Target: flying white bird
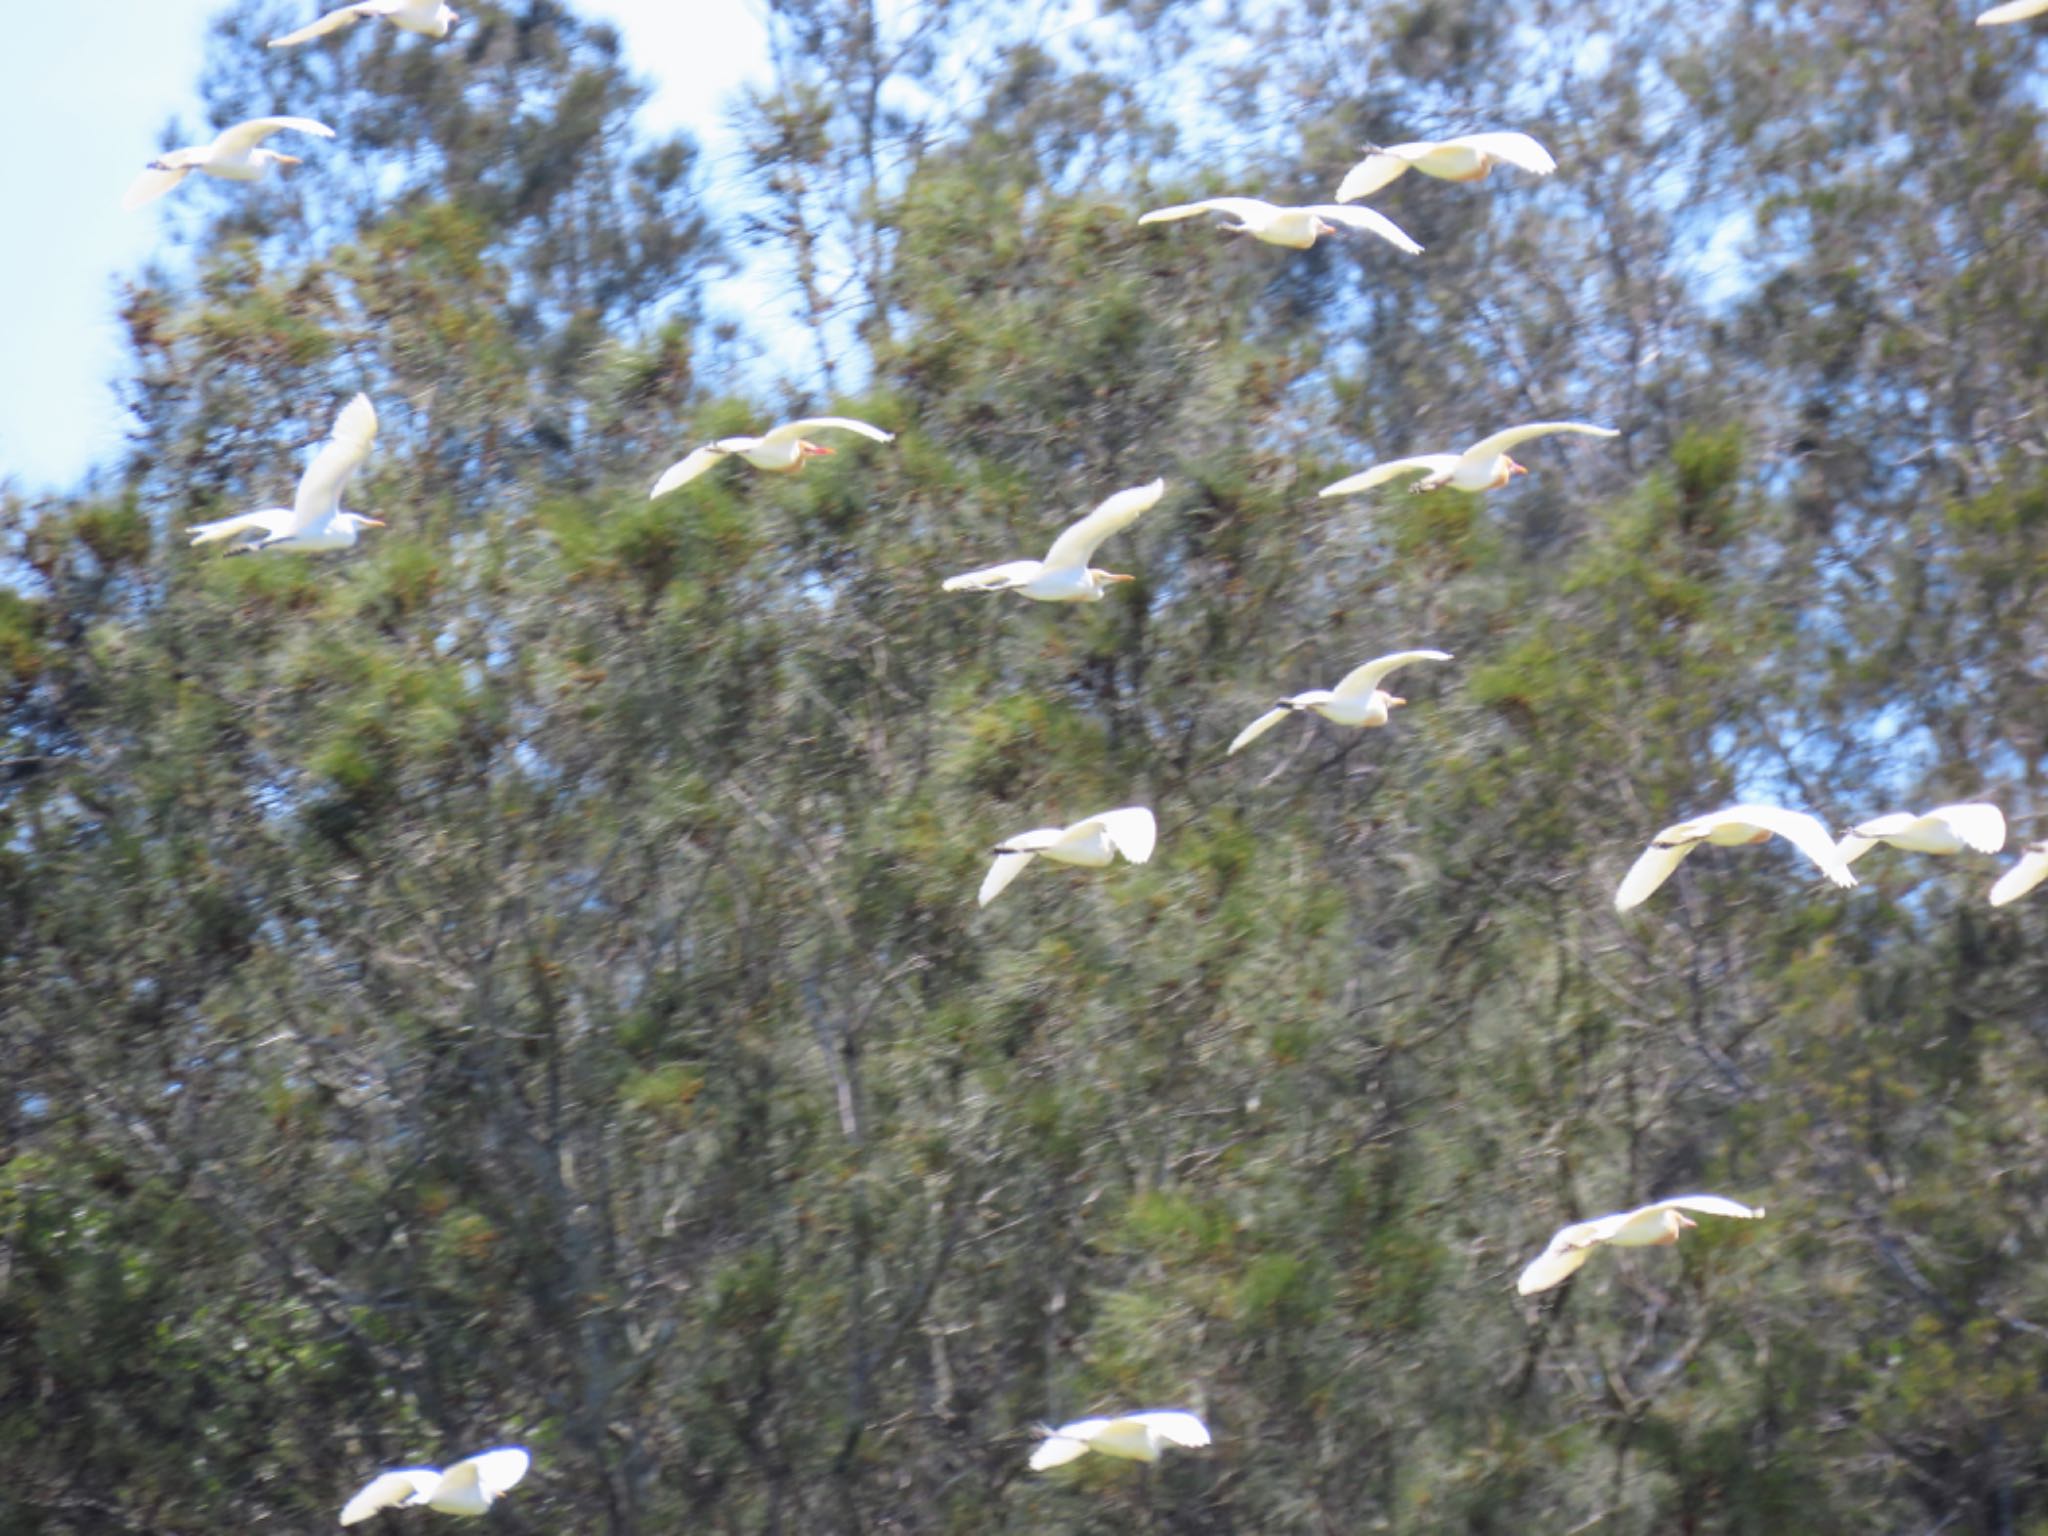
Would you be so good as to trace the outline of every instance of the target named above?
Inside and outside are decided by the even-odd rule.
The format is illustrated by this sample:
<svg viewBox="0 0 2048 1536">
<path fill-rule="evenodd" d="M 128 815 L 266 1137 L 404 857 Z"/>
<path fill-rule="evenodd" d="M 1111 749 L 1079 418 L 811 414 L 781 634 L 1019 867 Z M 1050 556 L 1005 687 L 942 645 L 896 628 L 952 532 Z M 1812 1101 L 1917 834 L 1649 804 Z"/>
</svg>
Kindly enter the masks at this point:
<svg viewBox="0 0 2048 1536">
<path fill-rule="evenodd" d="M 1523 1270 L 1517 1281 L 1518 1294 L 1529 1295 L 1554 1287 L 1579 1269 L 1595 1249 L 1601 1246 L 1635 1247 L 1677 1244 L 1682 1231 L 1698 1225 L 1683 1213 L 1688 1211 L 1743 1219 L 1763 1218 L 1765 1212 L 1716 1195 L 1685 1195 L 1659 1201 L 1640 1208 L 1566 1226 L 1554 1235 L 1544 1251 Z"/>
<path fill-rule="evenodd" d="M 1371 232 L 1412 256 L 1424 249 L 1387 217 L 1371 209 L 1338 205 L 1280 206 L 1247 197 L 1220 197 L 1149 211 L 1136 221 L 1141 225 L 1181 220 L 1212 212 L 1237 218 L 1238 223 L 1222 226 L 1227 232 L 1246 233 L 1263 242 L 1303 251 L 1313 247 L 1320 236 L 1337 234 L 1338 225 Z"/>
<path fill-rule="evenodd" d="M 319 450 L 300 479 L 292 508 L 272 507 L 187 528 L 193 546 L 231 540 L 231 554 L 273 550 L 285 553 L 313 553 L 353 547 L 362 528 L 385 526 L 380 519 L 341 510 L 340 499 L 347 482 L 367 457 L 378 429 L 377 415 L 368 397 L 359 393 L 341 410 L 330 438 Z"/>
<path fill-rule="evenodd" d="M 805 433 L 826 429 L 853 432 L 878 442 L 892 442 L 895 434 L 851 418 L 823 417 L 794 420 L 776 427 L 757 437 L 731 437 L 701 446 L 663 472 L 649 495 L 654 500 L 692 481 L 725 457 L 736 455 L 759 470 L 779 472 L 797 472 L 809 458 L 831 456 L 836 450 L 808 440 Z"/>
<path fill-rule="evenodd" d="M 1153 1410 L 1111 1418 L 1088 1418 L 1045 1430 L 1045 1437 L 1033 1452 L 1028 1466 L 1033 1470 L 1044 1470 L 1071 1462 L 1090 1451 L 1116 1458 L 1150 1463 L 1158 1461 L 1167 1446 L 1197 1448 L 1211 1445 L 1209 1428 L 1195 1415 L 1185 1411 Z"/>
<path fill-rule="evenodd" d="M 2048 0 L 2008 0 L 2010 2 L 1993 7 L 1977 16 L 1974 24 L 1981 26 L 2006 24 L 2048 14 Z"/>
<path fill-rule="evenodd" d="M 134 210 L 166 194 L 194 171 L 225 180 L 248 182 L 260 180 L 275 168 L 299 165 L 301 158 L 258 147 L 272 132 L 290 130 L 332 139 L 335 135 L 332 129 L 312 119 L 287 116 L 270 116 L 243 121 L 224 130 L 209 144 L 170 150 L 150 162 L 125 193 L 121 205 L 124 210 Z"/>
<path fill-rule="evenodd" d="M 1452 660 L 1451 654 L 1433 650 L 1412 650 L 1388 655 L 1364 663 L 1347 674 L 1332 690 L 1311 690 L 1280 700 L 1276 707 L 1256 719 L 1236 736 L 1225 755 L 1231 755 L 1257 739 L 1295 711 L 1311 711 L 1337 724 L 1355 727 L 1376 727 L 1388 724 L 1391 709 L 1408 702 L 1383 690 L 1379 684 L 1396 669 L 1420 660 Z"/>
<path fill-rule="evenodd" d="M 1129 575 L 1090 568 L 1088 563 L 1104 540 L 1125 528 L 1161 499 L 1165 486 L 1164 478 L 1111 495 L 1084 517 L 1067 527 L 1055 540 L 1043 561 L 1018 560 L 952 577 L 941 584 L 944 591 L 1017 591 L 1027 598 L 1049 602 L 1094 602 L 1106 597 L 1106 585 L 1135 579 Z"/>
<path fill-rule="evenodd" d="M 993 849 L 997 857 L 979 889 L 978 904 L 985 907 L 1011 883 L 1036 856 L 1090 869 L 1108 866 L 1119 851 L 1130 863 L 1146 864 L 1154 851 L 1157 827 L 1152 812 L 1144 807 L 1126 807 L 1102 813 L 1064 828 L 1033 829 L 1010 837 Z"/>
<path fill-rule="evenodd" d="M 1839 887 L 1853 887 L 1857 880 L 1823 824 L 1812 815 L 1760 804 L 1741 804 L 1670 826 L 1658 833 L 1626 875 L 1614 898 L 1617 911 L 1627 911 L 1641 904 L 1664 883 L 1695 847 L 1704 842 L 1720 846 L 1738 846 L 1763 842 L 1773 835 L 1784 837 L 1809 858 Z"/>
<path fill-rule="evenodd" d="M 362 19 L 380 18 L 390 21 L 401 30 L 435 39 L 446 38 L 460 14 L 440 0 L 363 0 L 325 14 L 309 25 L 269 41 L 270 48 L 294 46 L 338 31 Z"/>
<path fill-rule="evenodd" d="M 1611 438 L 1619 435 L 1619 430 L 1578 423 L 1551 422 L 1518 425 L 1495 433 L 1471 445 L 1461 453 L 1428 454 L 1383 462 L 1321 489 L 1321 497 L 1341 496 L 1367 490 L 1407 475 L 1423 475 L 1410 489 L 1422 493 L 1448 486 L 1462 491 L 1479 492 L 1504 487 L 1516 475 L 1529 473 L 1527 468 L 1508 456 L 1507 450 L 1533 438 L 1565 433 Z"/>
<path fill-rule="evenodd" d="M 1880 842 L 1909 851 L 1949 856 L 1967 849 L 1993 854 L 2003 849 L 2007 835 L 2004 819 L 1998 807 L 1983 803 L 1941 806 L 1923 815 L 1902 812 L 1885 815 L 1857 825 L 1838 841 L 1837 850 L 1845 864 L 1852 864 Z"/>
<path fill-rule="evenodd" d="M 451 1466 L 445 1472 L 435 1468 L 412 1468 L 388 1471 L 375 1478 L 350 1499 L 339 1516 L 342 1526 L 356 1524 L 387 1508 L 422 1506 L 441 1512 L 469 1516 L 484 1515 L 494 1500 L 519 1483 L 531 1465 L 529 1452 L 519 1447 L 502 1447 L 474 1455 Z"/>
<path fill-rule="evenodd" d="M 2018 862 L 1998 879 L 1989 893 L 1989 903 L 1994 906 L 2004 906 L 2027 894 L 2048 878 L 2048 839 L 2026 846 Z"/>
<path fill-rule="evenodd" d="M 1338 189 L 1337 200 L 1344 204 L 1382 189 L 1411 169 L 1439 179 L 1463 182 L 1481 180 L 1497 165 L 1508 165 L 1542 177 L 1556 171 L 1556 160 L 1533 138 L 1521 132 L 1488 132 L 1435 141 L 1420 141 L 1384 147 L 1368 146 L 1368 156 L 1348 171 Z"/>
</svg>

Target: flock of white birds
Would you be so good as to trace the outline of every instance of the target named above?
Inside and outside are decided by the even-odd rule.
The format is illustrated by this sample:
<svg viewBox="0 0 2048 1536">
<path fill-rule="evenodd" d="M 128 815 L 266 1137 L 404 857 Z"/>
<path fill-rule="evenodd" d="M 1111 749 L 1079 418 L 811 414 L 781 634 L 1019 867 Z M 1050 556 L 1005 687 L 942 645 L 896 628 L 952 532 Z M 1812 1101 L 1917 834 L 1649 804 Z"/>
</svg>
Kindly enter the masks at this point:
<svg viewBox="0 0 2048 1536">
<path fill-rule="evenodd" d="M 1884 815 L 1853 827 L 1837 841 L 1817 817 L 1771 805 L 1740 804 L 1663 828 L 1631 867 L 1613 898 L 1619 912 L 1641 905 L 1701 843 L 1732 847 L 1783 837 L 1839 888 L 1857 884 L 1851 865 L 1878 844 L 1926 854 L 1997 853 L 2006 845 L 2005 819 L 1995 805 L 1972 803 Z M 1374 148 L 1343 177 L 1333 204 L 1282 206 L 1247 197 L 1218 197 L 1146 212 L 1137 221 L 1148 226 L 1214 213 L 1236 221 L 1220 227 L 1273 245 L 1304 250 L 1343 227 L 1370 232 L 1411 256 L 1423 248 L 1383 214 L 1353 204 L 1412 170 L 1451 182 L 1479 181 L 1500 165 L 1543 177 L 1557 170 L 1551 153 L 1525 132 L 1490 132 Z M 368 395 L 357 394 L 299 480 L 292 506 L 265 508 L 188 528 L 192 544 L 226 543 L 230 553 L 314 553 L 347 549 L 381 520 L 342 509 L 342 491 L 370 453 L 379 423 Z M 1042 602 L 1095 602 L 1130 576 L 1090 567 L 1098 547 L 1160 501 L 1166 482 L 1159 479 L 1112 495 L 1056 537 L 1042 560 L 1018 559 L 946 579 L 943 591 L 1011 591 Z M 1563 1283 L 1600 1247 L 1668 1246 L 1696 1224 L 1687 1213 L 1755 1220 L 1766 1212 L 1719 1195 L 1680 1195 L 1563 1227 L 1517 1277 L 1518 1294 L 1532 1295 Z M 1321 489 L 1321 497 L 1349 495 L 1407 479 L 1413 492 L 1497 490 L 1527 471 L 1508 450 L 1557 433 L 1612 438 L 1616 429 L 1574 422 L 1541 422 L 1503 428 L 1457 453 L 1422 454 L 1384 461 Z M 421 1506 L 450 1514 L 481 1515 L 529 1470 L 528 1450 L 501 1446 L 439 1469 L 411 1468 L 382 1472 L 346 1503 L 339 1522 L 349 1526 L 390 1508 Z M 1150 809 L 1130 805 L 1064 826 L 1021 831 L 1000 842 L 977 899 L 985 907 L 1037 857 L 1089 869 L 1151 859 L 1158 831 Z M 162 196 L 195 171 L 228 181 L 255 182 L 300 160 L 261 146 L 281 130 L 333 139 L 333 129 L 301 116 L 265 116 L 232 125 L 208 144 L 169 151 L 150 161 L 123 200 L 131 210 Z M 1195 1413 L 1150 1410 L 1044 1428 L 1028 1465 L 1042 1471 L 1094 1453 L 1152 1463 L 1169 1447 L 1208 1447 L 1211 1432 Z M 853 418 L 826 416 L 791 420 L 756 436 L 728 437 L 696 448 L 657 477 L 650 498 L 666 496 L 733 456 L 764 472 L 793 472 L 834 450 L 810 437 L 830 430 L 888 444 L 893 433 Z M 1440 650 L 1406 650 L 1364 662 L 1335 686 L 1284 697 L 1235 736 L 1225 755 L 1235 754 L 1296 712 L 1306 712 L 1351 729 L 1384 726 L 1404 700 L 1381 686 L 1399 667 L 1453 658 Z M 271 48 L 300 45 L 374 18 L 436 41 L 448 36 L 460 16 L 440 0 L 360 0 L 270 42 Z M 2030 846 L 1990 889 L 1990 904 L 2004 906 L 2048 880 L 2048 839 Z M 2010 0 L 1977 16 L 1978 26 L 2006 24 L 2048 14 L 2048 0 Z"/>
</svg>

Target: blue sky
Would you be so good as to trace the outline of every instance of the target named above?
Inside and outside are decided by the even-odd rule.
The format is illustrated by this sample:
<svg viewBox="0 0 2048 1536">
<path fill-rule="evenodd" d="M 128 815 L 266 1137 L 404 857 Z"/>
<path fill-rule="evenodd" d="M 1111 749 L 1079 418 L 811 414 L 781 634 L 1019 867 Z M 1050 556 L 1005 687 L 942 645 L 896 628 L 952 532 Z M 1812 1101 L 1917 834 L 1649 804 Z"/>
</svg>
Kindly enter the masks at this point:
<svg viewBox="0 0 2048 1536">
<path fill-rule="evenodd" d="M 194 141 L 207 137 L 196 93 L 208 21 L 224 0 L 92 0 L 87 4 L 13 6 L 0 56 L 0 141 L 19 147 L 61 143 L 64 155 L 16 152 L 0 163 L 0 192 L 13 217 L 0 240 L 0 482 L 30 493 L 74 487 L 90 465 L 112 461 L 126 425 L 113 388 L 124 361 L 116 313 L 118 278 L 139 268 L 157 231 L 161 207 L 123 214 L 118 201 L 141 163 L 156 152 L 165 123 L 175 118 Z M 644 114 L 649 130 L 687 127 L 706 146 L 715 182 L 734 148 L 723 130 L 724 107 L 735 88 L 765 72 L 763 29 L 752 0 L 580 0 L 579 10 L 618 25 L 633 69 L 657 89 Z M 306 1 L 307 18 L 345 0 Z"/>
</svg>

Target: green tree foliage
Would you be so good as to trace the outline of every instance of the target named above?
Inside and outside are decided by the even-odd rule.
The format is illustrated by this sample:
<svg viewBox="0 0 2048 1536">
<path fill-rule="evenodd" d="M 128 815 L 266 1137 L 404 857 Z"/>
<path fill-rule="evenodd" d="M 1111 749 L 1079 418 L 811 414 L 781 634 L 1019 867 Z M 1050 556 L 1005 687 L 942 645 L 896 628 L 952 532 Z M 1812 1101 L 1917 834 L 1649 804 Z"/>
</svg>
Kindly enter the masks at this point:
<svg viewBox="0 0 2048 1536">
<path fill-rule="evenodd" d="M 616 38 L 553 2 L 483 4 L 447 45 L 388 30 L 274 54 L 284 6 L 249 2 L 220 21 L 204 98 L 221 121 L 288 107 L 344 136 L 283 187 L 185 189 L 179 241 L 125 308 L 138 428 L 120 492 L 8 506 L 0 593 L 0 1529 L 164 1531 L 327 1520 L 360 1476 L 518 1440 L 536 1475 L 494 1518 L 518 1529 L 2048 1531 L 2041 910 L 1983 901 L 1992 866 L 1885 851 L 1848 895 L 1818 889 L 1774 850 L 1701 854 L 1643 912 L 1617 918 L 1611 893 L 1658 825 L 1743 796 L 1801 804 L 1835 823 L 1986 796 L 2041 837 L 2047 579 L 2041 42 L 1895 3 L 1738 7 L 1108 7 L 1090 23 L 1045 22 L 1036 8 L 776 0 L 770 78 L 741 107 L 747 185 L 709 203 L 692 145 L 637 137 Z M 1138 229 L 1143 207 L 1229 191 L 1324 198 L 1363 141 L 1521 127 L 1557 151 L 1543 181 L 1407 178 L 1376 200 L 1428 246 L 1259 247 L 1197 224 Z M 270 502 L 343 398 L 368 389 L 384 422 L 353 502 L 391 525 L 343 557 L 300 563 L 190 552 L 185 523 Z M 1093 608 L 939 592 L 939 581 L 995 559 L 1038 554 L 1062 524 L 1111 491 L 1165 475 L 1169 498 L 1103 551 L 1138 579 Z M 1680 1249 L 1606 1256 L 1540 1304 L 1513 1297 L 1512 1276 L 1558 1224 L 1684 1188 L 1718 1188 L 1771 1208 Z M 1510 491 L 1318 501 L 1314 492 L 1376 458 L 1460 446 L 1496 425 L 1579 416 L 1626 430 L 1616 444 L 1556 439 Z M 792 477 L 727 467 L 651 504 L 646 487 L 689 444 L 791 409 L 843 409 L 893 429 Z M 1031 1424 L 1112 1406 L 1188 1406 L 1217 1432 L 1214 1452 L 1025 1474 Z M 1157 857 L 1108 874 L 1033 867 L 998 905 L 972 903 L 1003 834 L 1144 802 L 1161 820 Z M 716 213 L 820 360 L 808 377 L 731 367 L 703 288 Z M 1383 732 L 1298 721 L 1227 759 L 1224 745 L 1273 698 L 1419 644 L 1457 653 L 1402 677 L 1411 704 Z"/>
</svg>

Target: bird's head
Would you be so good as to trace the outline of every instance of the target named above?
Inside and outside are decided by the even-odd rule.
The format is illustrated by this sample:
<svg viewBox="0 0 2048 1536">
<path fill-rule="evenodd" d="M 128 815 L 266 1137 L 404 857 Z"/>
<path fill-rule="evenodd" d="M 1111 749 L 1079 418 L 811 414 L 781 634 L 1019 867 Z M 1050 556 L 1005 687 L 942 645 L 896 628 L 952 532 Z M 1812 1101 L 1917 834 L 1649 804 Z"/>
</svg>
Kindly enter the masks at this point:
<svg viewBox="0 0 2048 1536">
<path fill-rule="evenodd" d="M 456 24 L 462 19 L 460 13 L 451 6 L 443 4 L 439 9 L 437 19 L 440 25 L 439 36 L 445 38 Z"/>
<path fill-rule="evenodd" d="M 1695 1221 L 1680 1211 L 1670 1210 L 1665 1213 L 1665 1233 L 1661 1241 L 1662 1246 L 1679 1242 L 1682 1231 L 1698 1226 Z"/>
<path fill-rule="evenodd" d="M 1529 473 L 1528 468 L 1510 457 L 1505 460 L 1507 473 L 1510 478 L 1517 475 L 1525 475 Z"/>
<path fill-rule="evenodd" d="M 1318 216 L 1312 220 L 1312 229 L 1314 237 L 1333 236 L 1338 233 L 1337 227 Z"/>
<path fill-rule="evenodd" d="M 1383 697 L 1388 708 L 1403 706 L 1409 702 L 1403 697 L 1382 693 Z"/>
</svg>

